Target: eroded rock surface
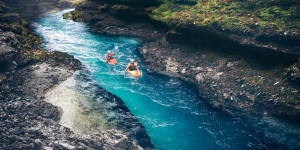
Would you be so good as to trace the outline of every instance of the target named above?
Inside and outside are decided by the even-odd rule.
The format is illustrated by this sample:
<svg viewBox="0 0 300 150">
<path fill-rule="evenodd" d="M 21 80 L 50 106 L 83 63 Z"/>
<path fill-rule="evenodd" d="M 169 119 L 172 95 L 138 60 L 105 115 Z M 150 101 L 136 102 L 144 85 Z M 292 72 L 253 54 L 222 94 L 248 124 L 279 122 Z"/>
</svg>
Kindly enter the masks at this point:
<svg viewBox="0 0 300 150">
<path fill-rule="evenodd" d="M 74 64 L 67 66 L 57 62 L 56 64 L 47 62 L 36 63 L 17 70 L 15 75 L 10 75 L 12 77 L 2 82 L 1 93 L 0 97 L 1 101 L 0 106 L 1 111 L 0 112 L 1 125 L 0 132 L 1 133 L 0 144 L 3 149 L 143 149 L 131 141 L 123 134 L 117 130 L 103 131 L 99 133 L 84 136 L 75 134 L 67 128 L 61 126 L 58 122 L 63 111 L 62 109 L 44 101 L 42 95 L 52 87 L 70 76 L 74 71 L 76 65 L 78 66 L 79 62 L 74 59 L 70 61 Z"/>
<path fill-rule="evenodd" d="M 5 32 L 0 29 L 0 73 L 13 70 L 16 66 L 17 64 L 16 60 L 17 54 L 17 50 L 15 47 L 17 46 L 18 42 L 18 41 L 15 36 L 12 32 Z"/>
<path fill-rule="evenodd" d="M 60 107 L 57 107 L 44 101 L 44 94 L 54 86 L 70 77 L 74 72 L 80 66 L 80 62 L 73 57 L 67 54 L 58 52 L 47 53 L 47 55 L 41 59 L 28 62 L 12 70 L 6 70 L 0 83 L 0 145 L 1 149 L 49 149 L 47 150 L 56 149 L 130 149 L 134 150 L 139 149 L 143 149 L 138 145 L 132 141 L 125 135 L 121 131 L 115 130 L 102 131 L 98 133 L 87 135 L 82 135 L 74 134 L 74 132 L 58 123 L 59 120 L 63 111 Z M 12 32 L 1 33 L 1 60 L 6 61 L 13 61 L 18 51 L 16 50 L 17 42 Z"/>
</svg>

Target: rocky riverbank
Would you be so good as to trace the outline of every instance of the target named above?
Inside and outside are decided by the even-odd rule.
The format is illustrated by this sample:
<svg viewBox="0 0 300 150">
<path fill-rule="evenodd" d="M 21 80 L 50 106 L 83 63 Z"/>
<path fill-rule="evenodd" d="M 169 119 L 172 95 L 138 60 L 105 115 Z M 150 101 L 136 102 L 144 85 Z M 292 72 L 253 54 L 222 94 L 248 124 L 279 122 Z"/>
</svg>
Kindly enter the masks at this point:
<svg viewBox="0 0 300 150">
<path fill-rule="evenodd" d="M 0 2 L 0 8 L 1 6 L 0 12 L 4 12 L 5 13 L 9 12 L 16 13 L 23 18 L 28 19 L 36 19 L 41 17 L 46 14 L 57 11 L 60 11 L 64 9 L 69 8 L 75 7 L 78 3 L 84 1 L 84 0 L 35 0 L 29 0 L 25 1 L 21 0 L 16 0 L 12 3 L 11 1 L 7 0 L 2 0 L 2 2 Z"/>
<path fill-rule="evenodd" d="M 0 116 L 1 124 L 0 134 L 1 132 L 0 144 L 2 149 L 85 149 L 89 148 L 93 149 L 97 149 L 101 148 L 106 149 L 143 149 L 135 143 L 129 140 L 121 131 L 115 130 L 101 131 L 103 132 L 87 135 L 82 135 L 74 134 L 74 132 L 58 123 L 63 112 L 63 110 L 59 107 L 54 106 L 44 101 L 44 94 L 56 85 L 71 76 L 74 72 L 80 66 L 80 62 L 69 55 L 60 52 L 46 53 L 45 54 L 44 58 L 26 63 L 19 67 L 17 67 L 16 60 L 12 59 L 16 56 L 17 52 L 14 45 L 19 43 L 12 32 L 1 32 L 1 58 L 6 58 L 5 62 L 5 66 L 9 66 L 5 72 L 2 72 L 0 100 L 1 98 L 0 109 Z"/>
<path fill-rule="evenodd" d="M 298 1 L 284 1 L 280 0 L 266 1 L 242 1 L 228 0 L 224 1 L 196 0 L 176 0 L 172 1 L 166 0 L 156 0 L 162 3 L 158 6 L 155 6 L 151 8 L 146 8 L 150 17 L 154 20 L 157 20 L 163 22 L 173 29 L 187 35 L 186 37 L 189 41 L 194 41 L 198 43 L 208 38 L 212 38 L 219 43 L 224 41 L 236 44 L 259 47 L 264 47 L 270 49 L 294 54 L 299 56 L 300 48 L 299 44 L 300 40 L 299 24 L 298 20 L 300 4 Z M 102 0 L 93 0 L 97 2 Z M 125 0 L 129 2 L 134 0 Z"/>
<path fill-rule="evenodd" d="M 184 35 L 172 30 L 166 25 L 152 20 L 139 13 L 125 13 L 121 9 L 109 4 L 98 4 L 90 2 L 86 2 L 77 7 L 75 11 L 63 17 L 79 21 L 87 22 L 95 32 L 108 36 L 128 36 L 140 38 L 143 42 L 140 48 L 141 53 L 152 68 L 154 70 L 160 73 L 178 77 L 188 81 L 198 86 L 200 95 L 206 99 L 213 107 L 224 110 L 228 112 L 244 112 L 247 114 L 280 116 L 299 123 L 300 114 L 299 91 L 299 62 L 296 56 L 276 51 L 270 49 L 237 45 L 233 44 L 226 45 L 226 42 L 221 43 L 217 43 L 212 40 L 207 39 L 205 44 L 188 44 L 178 44 L 187 39 Z"/>
<path fill-rule="evenodd" d="M 199 0 L 142 0 L 124 0 L 118 1 L 96 0 L 88 0 L 102 4 L 110 4 L 112 12 L 122 14 L 123 18 L 127 14 L 133 14 L 151 18 L 154 21 L 162 23 L 166 25 L 170 28 L 179 32 L 186 37 L 180 42 L 187 43 L 199 43 L 204 44 L 212 40 L 219 43 L 226 42 L 226 45 L 235 45 L 252 46 L 270 49 L 287 53 L 291 53 L 299 56 L 300 49 L 299 40 L 299 13 L 300 3 L 296 1 L 291 1 L 275 0 L 271 2 L 269 1 L 241 1 L 229 0 L 221 1 Z"/>
<path fill-rule="evenodd" d="M 55 106 L 45 101 L 45 94 L 58 85 L 69 78 L 81 65 L 79 61 L 72 56 L 61 52 L 46 52 L 39 47 L 41 42 L 39 38 L 33 34 L 27 21 L 21 18 L 19 14 L 10 12 L 12 8 L 6 7 L 5 3 L 0 2 L 1 6 L 0 23 L 0 115 L 0 149 L 97 149 L 144 149 L 136 143 L 141 141 L 145 148 L 153 149 L 149 138 L 145 132 L 143 126 L 138 126 L 139 131 L 135 133 L 141 138 L 135 141 L 133 135 L 126 136 L 121 130 L 127 126 L 120 124 L 117 129 L 103 130 L 95 133 L 82 135 L 70 130 L 69 128 L 62 126 L 59 122 L 64 111 L 61 107 Z M 130 114 L 129 110 L 122 104 L 119 98 L 97 86 L 99 96 L 105 97 L 105 101 L 114 101 L 118 100 L 118 104 L 113 109 L 122 113 Z M 132 116 L 127 118 L 127 121 L 134 121 L 138 125 L 137 119 Z"/>
</svg>

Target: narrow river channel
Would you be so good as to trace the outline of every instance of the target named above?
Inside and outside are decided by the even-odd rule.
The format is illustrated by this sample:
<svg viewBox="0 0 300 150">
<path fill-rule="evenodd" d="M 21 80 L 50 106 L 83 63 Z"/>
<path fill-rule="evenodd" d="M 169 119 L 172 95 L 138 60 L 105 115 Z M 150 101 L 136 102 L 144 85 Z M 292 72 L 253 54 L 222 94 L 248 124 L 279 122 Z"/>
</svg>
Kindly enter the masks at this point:
<svg viewBox="0 0 300 150">
<path fill-rule="evenodd" d="M 72 10 L 67 10 L 62 12 L 49 15 L 39 20 L 35 23 L 36 33 L 43 39 L 43 48 L 49 51 L 59 51 L 69 53 L 82 62 L 84 68 L 88 71 L 88 75 L 94 83 L 121 98 L 130 111 L 145 128 L 155 149 L 164 150 L 171 150 L 180 149 L 184 150 L 203 149 L 272 149 L 285 148 L 281 143 L 291 142 L 287 138 L 281 139 L 282 134 L 281 131 L 277 130 L 268 137 L 265 128 L 255 127 L 244 122 L 242 118 L 236 118 L 228 116 L 207 106 L 201 98 L 197 96 L 197 90 L 193 87 L 179 79 L 151 73 L 147 65 L 139 54 L 137 49 L 140 44 L 139 39 L 119 37 L 104 37 L 90 32 L 86 24 L 63 19 L 61 15 Z M 130 59 L 140 57 L 138 65 L 143 74 L 141 78 L 134 78 L 125 73 L 124 70 Z M 105 63 L 104 55 L 110 50 L 114 52 L 119 63 L 114 66 Z M 299 129 L 295 128 L 295 135 L 299 134 Z M 296 143 L 298 139 L 292 136 L 294 141 L 292 145 Z M 271 126 L 262 125 L 262 127 L 268 128 Z M 279 131 L 281 134 L 274 134 Z M 290 129 L 295 127 L 289 126 Z"/>
</svg>

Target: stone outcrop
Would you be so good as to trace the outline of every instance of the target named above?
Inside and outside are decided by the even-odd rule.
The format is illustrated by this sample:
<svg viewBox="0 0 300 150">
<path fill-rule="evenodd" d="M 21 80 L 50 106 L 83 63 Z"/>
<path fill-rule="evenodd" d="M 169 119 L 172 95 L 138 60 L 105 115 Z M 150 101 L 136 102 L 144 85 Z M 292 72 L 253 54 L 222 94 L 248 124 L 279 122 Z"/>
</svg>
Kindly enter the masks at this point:
<svg viewBox="0 0 300 150">
<path fill-rule="evenodd" d="M 17 46 L 18 42 L 18 41 L 12 32 L 4 32 L 0 29 L 0 66 L 0 72 L 2 73 L 4 72 L 13 70 L 17 65 L 16 59 L 17 55 L 17 50 L 15 47 Z"/>
<path fill-rule="evenodd" d="M 62 126 L 58 122 L 63 111 L 60 107 L 56 107 L 42 100 L 44 99 L 43 95 L 50 89 L 57 84 L 65 80 L 74 73 L 75 70 L 80 66 L 80 62 L 69 55 L 59 52 L 49 53 L 49 56 L 42 61 L 33 62 L 26 65 L 21 68 L 17 68 L 11 73 L 1 82 L 0 103 L 0 132 L 1 136 L 0 141 L 0 147 L 3 149 L 133 149 L 142 149 L 141 147 L 127 138 L 121 131 L 115 130 L 103 131 L 99 133 L 88 135 L 79 135 L 75 134 L 69 129 Z"/>
<path fill-rule="evenodd" d="M 85 0 L 38 0 L 40 1 L 33 0 L 29 0 L 25 1 L 21 0 L 16 0 L 13 2 L 12 2 L 8 0 L 3 0 L 5 5 L 0 6 L 0 7 L 4 7 L 1 9 L 6 11 L 10 10 L 14 12 L 14 13 L 18 13 L 21 17 L 29 19 L 34 19 L 39 18 L 43 16 L 48 13 L 50 13 L 54 11 L 60 11 L 65 9 L 74 7 L 76 5 Z"/>
</svg>

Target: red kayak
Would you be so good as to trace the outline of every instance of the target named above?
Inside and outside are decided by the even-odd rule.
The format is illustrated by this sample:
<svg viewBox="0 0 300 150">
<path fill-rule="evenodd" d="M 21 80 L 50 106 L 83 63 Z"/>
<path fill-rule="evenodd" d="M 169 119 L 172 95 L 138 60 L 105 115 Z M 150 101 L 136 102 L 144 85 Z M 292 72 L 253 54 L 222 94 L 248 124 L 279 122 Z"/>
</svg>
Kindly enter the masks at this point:
<svg viewBox="0 0 300 150">
<path fill-rule="evenodd" d="M 107 61 L 108 56 L 107 54 L 105 58 L 107 62 L 113 64 L 117 64 L 117 60 L 115 58 L 108 60 Z"/>
</svg>

